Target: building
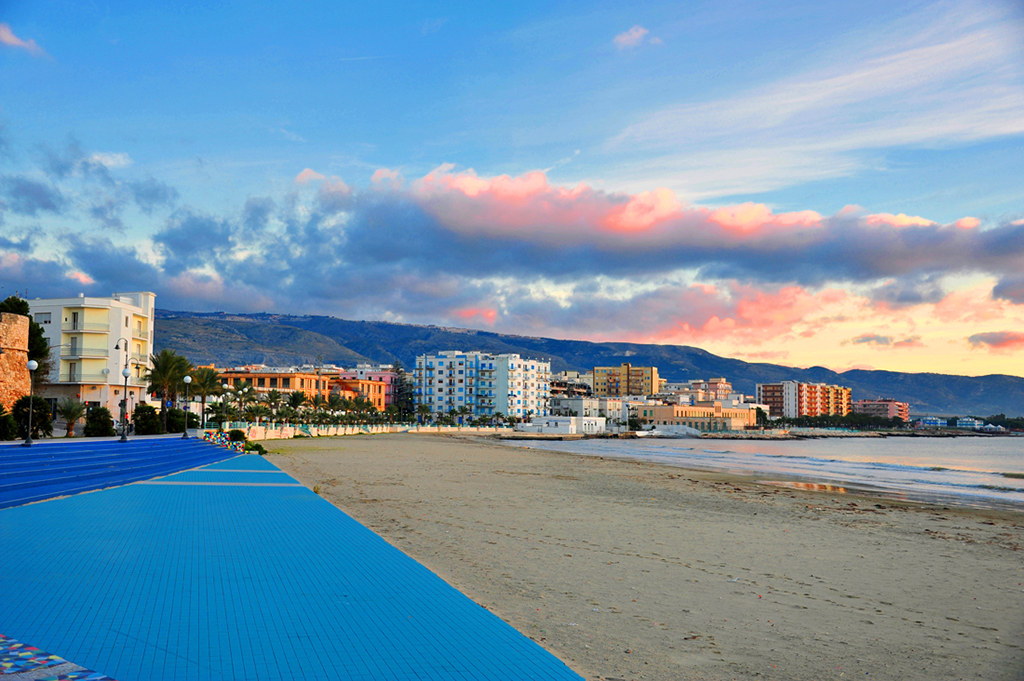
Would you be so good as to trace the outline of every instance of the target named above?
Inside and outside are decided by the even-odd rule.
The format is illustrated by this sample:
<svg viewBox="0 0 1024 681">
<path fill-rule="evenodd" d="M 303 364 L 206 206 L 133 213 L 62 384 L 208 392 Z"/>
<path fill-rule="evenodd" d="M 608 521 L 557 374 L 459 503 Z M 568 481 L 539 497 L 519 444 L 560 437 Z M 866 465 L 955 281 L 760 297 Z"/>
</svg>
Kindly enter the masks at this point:
<svg viewBox="0 0 1024 681">
<path fill-rule="evenodd" d="M 602 417 L 549 416 L 551 415 L 532 419 L 531 423 L 519 423 L 515 425 L 515 431 L 539 434 L 599 434 L 605 432 L 606 419 Z"/>
<path fill-rule="evenodd" d="M 378 409 L 382 411 L 396 402 L 398 395 L 398 383 L 400 378 L 390 365 L 359 364 L 355 369 L 341 369 L 336 377 L 340 380 L 357 380 L 375 382 L 380 385 L 373 385 L 365 386 L 366 390 L 356 392 L 365 396 L 370 400 L 369 395 L 380 395 L 383 399 Z"/>
<path fill-rule="evenodd" d="M 890 398 L 885 398 L 873 400 L 863 399 L 855 401 L 852 406 L 853 413 L 865 414 L 890 419 L 897 418 L 907 422 L 909 421 L 909 404 L 904 402 L 899 402 Z"/>
<path fill-rule="evenodd" d="M 478 418 L 499 414 L 521 418 L 533 415 L 544 416 L 548 414 L 550 362 L 526 359 L 517 354 L 492 354 L 480 352 L 444 351 L 436 354 L 418 356 L 414 372 L 414 401 L 417 406 L 426 405 L 433 414 L 444 414 L 454 411 L 468 413 Z"/>
<path fill-rule="evenodd" d="M 980 429 L 986 425 L 984 421 L 982 420 L 971 417 L 961 417 L 957 419 L 956 428 L 977 430 Z"/>
<path fill-rule="evenodd" d="M 637 416 L 641 419 L 645 419 L 657 429 L 670 431 L 674 428 L 687 428 L 703 432 L 743 431 L 747 428 L 756 426 L 756 410 L 743 407 L 727 407 L 717 400 L 689 405 L 647 405 L 640 407 Z"/>
<path fill-rule="evenodd" d="M 588 397 L 593 395 L 592 374 L 583 374 L 573 371 L 563 371 L 556 375 L 553 375 L 550 381 L 550 393 L 552 397 Z"/>
<path fill-rule="evenodd" d="M 6 313 L 0 313 L 0 406 L 9 411 L 16 401 L 30 392 L 30 373 L 27 368 L 29 325 L 29 318 L 19 314 Z"/>
<path fill-rule="evenodd" d="M 947 427 L 947 419 L 933 416 L 925 416 L 920 419 L 917 424 L 919 428 L 934 428 Z"/>
<path fill-rule="evenodd" d="M 54 368 L 46 383 L 40 386 L 39 394 L 54 406 L 60 399 L 67 397 L 75 398 L 90 407 L 107 407 L 115 419 L 119 419 L 121 403 L 125 398 L 125 378 L 121 372 L 128 368 L 126 409 L 130 415 L 135 406 L 146 401 L 147 372 L 152 365 L 155 294 L 151 292 L 116 293 L 109 298 L 87 297 L 82 294 L 75 298 L 39 299 L 29 301 L 32 317 L 42 328 L 51 348 Z"/>
<path fill-rule="evenodd" d="M 780 417 L 795 418 L 803 416 L 839 415 L 844 416 L 851 411 L 851 400 L 852 390 L 846 387 L 822 384 L 801 383 L 796 381 L 783 381 L 779 383 L 765 384 L 757 384 L 756 402 L 770 407 L 769 415 L 774 418 Z"/>
<path fill-rule="evenodd" d="M 310 366 L 282 368 L 270 367 L 263 365 L 247 365 L 239 367 L 216 369 L 225 383 L 238 388 L 247 383 L 253 386 L 256 392 L 262 394 L 275 390 L 286 395 L 295 392 L 303 392 L 309 400 L 319 394 L 325 398 L 329 397 L 331 381 L 337 378 L 339 371 L 337 367 L 330 366 L 318 367 Z"/>
<path fill-rule="evenodd" d="M 627 423 L 629 416 L 629 409 L 620 398 L 571 397 L 556 397 L 552 396 L 549 402 L 549 413 L 553 415 L 566 416 L 593 417 L 601 417 L 606 418 L 609 425 L 616 426 Z"/>
<path fill-rule="evenodd" d="M 371 403 L 376 411 L 384 411 L 386 407 L 388 384 L 380 380 L 362 378 L 348 378 L 334 377 L 331 383 L 331 390 L 338 393 L 344 398 L 353 399 L 357 397 L 361 397 Z"/>
<path fill-rule="evenodd" d="M 656 367 L 635 367 L 628 363 L 624 363 L 617 367 L 593 367 L 593 394 L 597 397 L 620 397 L 630 395 L 654 395 L 660 391 L 662 384 Z"/>
</svg>

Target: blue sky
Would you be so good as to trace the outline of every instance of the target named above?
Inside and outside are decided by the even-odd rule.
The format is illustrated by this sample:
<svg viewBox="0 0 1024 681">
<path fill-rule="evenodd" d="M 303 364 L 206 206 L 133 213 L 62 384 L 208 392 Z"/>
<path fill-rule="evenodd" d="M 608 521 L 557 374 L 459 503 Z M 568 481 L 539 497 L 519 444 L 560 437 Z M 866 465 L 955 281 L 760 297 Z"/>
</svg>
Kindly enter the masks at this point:
<svg viewBox="0 0 1024 681">
<path fill-rule="evenodd" d="M 1024 249 L 1019 222 L 1024 215 L 1024 9 L 1014 2 L 566 3 L 296 3 L 74 3 L 0 2 L 0 284 L 54 296 L 68 287 L 155 289 L 161 308 L 291 311 L 423 323 L 455 323 L 530 334 L 697 344 L 724 354 L 788 363 L 923 369 L 941 366 L 955 349 L 960 373 L 1021 372 Z M 764 263 L 792 257 L 790 270 Z M 459 257 L 424 256 L 456 248 Z M 134 264 L 129 282 L 118 262 Z"/>
</svg>

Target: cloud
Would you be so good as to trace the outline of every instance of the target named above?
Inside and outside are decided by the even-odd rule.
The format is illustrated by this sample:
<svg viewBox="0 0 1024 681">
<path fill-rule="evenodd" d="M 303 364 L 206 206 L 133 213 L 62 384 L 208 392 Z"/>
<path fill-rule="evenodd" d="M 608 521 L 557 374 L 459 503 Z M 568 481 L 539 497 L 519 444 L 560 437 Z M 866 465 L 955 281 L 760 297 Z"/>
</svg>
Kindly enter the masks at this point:
<svg viewBox="0 0 1024 681">
<path fill-rule="evenodd" d="M 975 334 L 967 338 L 967 341 L 973 349 L 985 348 L 994 353 L 1010 353 L 1024 348 L 1024 333 L 1017 332 L 1004 331 L 1000 332 L 991 332 Z"/>
<path fill-rule="evenodd" d="M 44 50 L 36 43 L 34 39 L 24 40 L 16 36 L 8 23 L 0 23 L 0 45 L 26 50 L 35 56 L 48 56 Z"/>
<path fill-rule="evenodd" d="M 612 41 L 615 46 L 620 50 L 634 48 L 640 45 L 649 32 L 647 29 L 639 25 L 636 25 L 628 30 L 614 37 Z"/>
<path fill-rule="evenodd" d="M 494 325 L 497 315 L 497 311 L 492 308 L 474 308 L 455 309 L 451 314 L 455 317 L 467 322 L 482 322 L 490 326 Z"/>
<path fill-rule="evenodd" d="M 965 229 L 974 229 L 980 225 L 980 221 L 978 218 L 970 217 L 966 217 L 958 220 L 954 223 L 958 228 Z"/>
<path fill-rule="evenodd" d="M 927 346 L 921 341 L 921 336 L 916 335 L 894 342 L 892 347 L 897 349 L 916 348 L 922 348 Z"/>
<path fill-rule="evenodd" d="M 1016 304 L 1024 304 L 1024 274 L 1016 276 L 1005 276 L 997 283 L 992 292 L 992 298 L 1009 301 Z"/>
<path fill-rule="evenodd" d="M 298 174 L 294 179 L 296 184 L 305 184 L 314 181 L 318 181 L 326 179 L 325 175 L 316 172 L 309 168 L 306 168 Z"/>
<path fill-rule="evenodd" d="M 917 216 L 911 216 L 901 213 L 896 215 L 885 213 L 869 215 L 866 218 L 866 223 L 871 226 L 886 225 L 896 227 L 919 226 L 930 226 L 934 224 L 933 221 Z"/>
<path fill-rule="evenodd" d="M 87 210 L 91 216 L 96 219 L 107 228 L 119 232 L 124 232 L 124 225 L 121 219 L 120 214 L 121 204 L 108 197 L 106 200 L 101 203 L 92 206 Z"/>
<path fill-rule="evenodd" d="M 113 169 L 127 167 L 133 163 L 131 157 L 126 153 L 94 153 L 88 158 L 89 162 L 103 166 L 109 169 Z"/>
<path fill-rule="evenodd" d="M 156 208 L 164 206 L 172 206 L 179 197 L 178 191 L 165 183 L 150 177 L 144 180 L 127 182 L 124 186 L 139 208 L 150 215 Z"/>
<path fill-rule="evenodd" d="M 242 223 L 246 228 L 252 232 L 261 232 L 267 227 L 270 217 L 277 206 L 274 201 L 268 197 L 249 197 L 243 206 L 242 211 Z"/>
<path fill-rule="evenodd" d="M 1019 23 L 1008 8 L 981 12 L 975 6 L 951 4 L 930 7 L 877 28 L 871 41 L 860 35 L 843 38 L 814 56 L 815 67 L 783 79 L 707 101 L 688 99 L 638 117 L 608 142 L 605 149 L 622 176 L 632 177 L 633 187 L 666 186 L 692 201 L 721 196 L 766 192 L 806 182 L 851 175 L 861 170 L 879 167 L 879 150 L 911 146 L 948 146 L 1024 133 L 1024 93 L 1020 86 L 1024 73 L 1024 51 L 1015 30 Z"/>
<path fill-rule="evenodd" d="M 870 344 L 886 346 L 891 346 L 893 343 L 893 339 L 888 336 L 883 336 L 875 334 L 864 334 L 854 338 L 850 342 L 854 344 Z"/>
<path fill-rule="evenodd" d="M 33 180 L 21 175 L 0 176 L 0 190 L 8 201 L 8 208 L 12 211 L 21 215 L 36 216 L 41 212 L 58 213 L 62 212 L 67 202 L 59 189 L 51 185 Z"/>
<path fill-rule="evenodd" d="M 386 168 L 377 168 L 371 176 L 371 182 L 376 185 L 385 186 L 393 188 L 398 188 L 402 185 L 403 181 L 402 175 L 399 171 Z"/>
</svg>

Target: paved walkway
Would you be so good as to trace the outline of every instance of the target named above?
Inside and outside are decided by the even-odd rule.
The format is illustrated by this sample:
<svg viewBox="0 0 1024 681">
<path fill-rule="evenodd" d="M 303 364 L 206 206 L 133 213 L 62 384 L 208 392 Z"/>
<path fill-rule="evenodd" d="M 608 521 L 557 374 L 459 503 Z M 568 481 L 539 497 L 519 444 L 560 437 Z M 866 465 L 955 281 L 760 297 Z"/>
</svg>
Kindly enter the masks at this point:
<svg viewBox="0 0 1024 681">
<path fill-rule="evenodd" d="M 0 511 L 0 632 L 122 681 L 253 679 L 281 680 L 294 679 L 581 679 L 561 662 L 419 564 L 260 457 L 242 456 L 156 480 Z"/>
</svg>

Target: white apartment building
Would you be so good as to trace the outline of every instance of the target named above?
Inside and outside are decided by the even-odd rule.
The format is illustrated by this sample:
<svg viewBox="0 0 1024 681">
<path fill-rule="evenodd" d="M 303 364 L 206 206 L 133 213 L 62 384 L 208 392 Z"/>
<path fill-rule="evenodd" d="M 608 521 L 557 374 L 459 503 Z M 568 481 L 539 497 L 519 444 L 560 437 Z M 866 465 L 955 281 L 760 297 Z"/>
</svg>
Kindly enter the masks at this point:
<svg viewBox="0 0 1024 681">
<path fill-rule="evenodd" d="M 29 301 L 32 317 L 43 329 L 50 346 L 54 366 L 48 383 L 41 388 L 40 395 L 53 404 L 65 397 L 72 397 L 90 406 L 105 406 L 116 420 L 120 418 L 120 402 L 124 399 L 125 381 L 122 371 L 128 367 L 127 408 L 129 412 L 146 399 L 146 373 L 151 366 L 150 356 L 153 352 L 153 326 L 156 293 L 148 292 L 117 293 L 108 298 L 86 297 L 82 294 L 74 298 L 38 299 Z"/>
<path fill-rule="evenodd" d="M 466 408 L 473 417 L 489 416 L 499 413 L 520 418 L 530 415 L 546 416 L 549 393 L 550 362 L 526 359 L 517 354 L 502 354 L 496 355 L 480 352 L 444 351 L 436 354 L 418 356 L 414 372 L 414 400 L 416 405 L 426 405 L 434 414 L 443 414 Z"/>
</svg>

